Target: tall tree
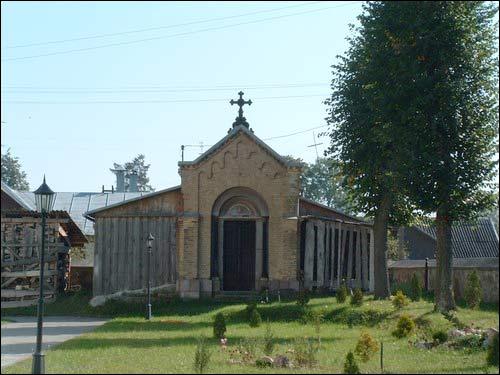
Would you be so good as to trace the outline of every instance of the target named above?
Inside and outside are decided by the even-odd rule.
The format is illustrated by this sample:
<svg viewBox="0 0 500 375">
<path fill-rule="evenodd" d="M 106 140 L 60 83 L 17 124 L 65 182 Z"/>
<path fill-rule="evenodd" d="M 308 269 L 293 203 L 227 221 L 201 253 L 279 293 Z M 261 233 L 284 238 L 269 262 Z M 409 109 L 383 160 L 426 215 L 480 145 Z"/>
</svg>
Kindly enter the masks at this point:
<svg viewBox="0 0 500 375">
<path fill-rule="evenodd" d="M 401 3 L 381 2 L 371 2 L 363 5 L 363 13 L 358 17 L 360 25 L 356 30 L 352 27 L 353 35 L 347 38 L 350 47 L 344 56 L 339 56 L 339 63 L 333 66 L 332 97 L 325 102 L 329 107 L 328 121 L 331 144 L 327 153 L 338 161 L 345 179 L 345 184 L 358 212 L 363 212 L 374 219 L 374 295 L 380 298 L 389 297 L 390 293 L 387 266 L 387 233 L 389 224 L 398 225 L 409 221 L 413 208 L 406 195 L 406 171 L 410 168 L 415 139 L 413 128 L 408 126 L 408 113 L 412 111 L 407 106 L 410 94 L 406 91 L 413 78 L 406 70 L 404 62 L 394 49 L 393 35 L 398 35 L 405 32 L 406 22 L 411 22 L 411 10 Z"/>
<path fill-rule="evenodd" d="M 498 25 L 493 21 L 498 11 L 497 4 L 482 1 L 466 2 L 433 1 L 420 3 L 414 7 L 415 24 L 411 26 L 407 38 L 395 41 L 408 51 L 408 57 L 413 56 L 413 63 L 408 66 L 415 78 L 413 86 L 416 93 L 412 105 L 415 109 L 411 118 L 412 126 L 422 130 L 418 138 L 420 152 L 414 155 L 416 166 L 411 171 L 411 197 L 422 210 L 436 213 L 437 248 L 436 308 L 443 312 L 455 308 L 452 278 L 451 228 L 453 221 L 474 217 L 492 205 L 494 201 L 494 196 L 488 186 L 495 172 L 494 156 L 498 134 L 498 60 L 497 39 Z"/>
<path fill-rule="evenodd" d="M 6 153 L 1 155 L 1 180 L 5 183 L 10 187 L 17 190 L 29 190 L 29 186 L 26 173 L 21 169 L 21 165 L 18 158 L 12 155 L 9 148 Z"/>
<path fill-rule="evenodd" d="M 148 171 L 151 165 L 145 163 L 145 154 L 138 154 L 131 162 L 126 162 L 123 167 L 126 169 L 125 176 L 130 175 L 134 170 L 138 176 L 138 191 L 154 191 L 154 189 L 149 183 Z M 125 182 L 126 184 L 125 189 L 128 190 L 128 178 Z M 114 163 L 115 168 L 119 167 L 119 164 Z"/>
</svg>

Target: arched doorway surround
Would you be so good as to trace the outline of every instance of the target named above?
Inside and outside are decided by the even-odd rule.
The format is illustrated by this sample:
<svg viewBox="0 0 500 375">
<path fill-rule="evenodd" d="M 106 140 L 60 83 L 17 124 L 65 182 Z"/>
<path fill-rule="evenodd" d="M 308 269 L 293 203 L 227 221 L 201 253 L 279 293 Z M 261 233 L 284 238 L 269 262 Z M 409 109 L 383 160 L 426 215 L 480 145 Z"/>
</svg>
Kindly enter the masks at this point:
<svg viewBox="0 0 500 375">
<path fill-rule="evenodd" d="M 253 189 L 242 187 L 236 187 L 227 190 L 220 195 L 214 203 L 212 211 L 211 255 L 211 276 L 214 281 L 214 291 L 220 290 L 227 291 L 241 291 L 258 290 L 262 284 L 266 284 L 268 276 L 268 220 L 269 212 L 265 200 Z"/>
</svg>

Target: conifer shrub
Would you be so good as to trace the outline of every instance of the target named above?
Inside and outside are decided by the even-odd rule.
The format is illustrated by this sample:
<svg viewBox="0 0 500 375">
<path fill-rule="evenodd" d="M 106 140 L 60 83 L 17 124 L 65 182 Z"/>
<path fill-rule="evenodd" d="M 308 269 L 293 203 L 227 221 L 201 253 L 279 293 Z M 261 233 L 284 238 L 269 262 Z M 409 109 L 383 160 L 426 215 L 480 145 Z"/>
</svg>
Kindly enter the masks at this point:
<svg viewBox="0 0 500 375">
<path fill-rule="evenodd" d="M 226 327 L 225 317 L 223 313 L 219 311 L 215 316 L 213 327 L 214 337 L 218 339 L 221 339 L 225 337 Z"/>
<path fill-rule="evenodd" d="M 299 366 L 312 367 L 317 363 L 316 355 L 319 349 L 318 345 L 312 340 L 308 338 L 300 338 L 295 340 L 293 353 L 295 361 Z"/>
<path fill-rule="evenodd" d="M 362 306 L 363 302 L 363 293 L 361 289 L 360 288 L 356 288 L 354 291 L 352 296 L 351 297 L 350 304 L 354 306 Z"/>
<path fill-rule="evenodd" d="M 307 289 L 303 289 L 298 292 L 297 299 L 297 305 L 303 307 L 304 307 L 309 303 L 310 299 L 310 291 Z"/>
<path fill-rule="evenodd" d="M 375 353 L 380 349 L 377 342 L 368 332 L 363 332 L 360 337 L 355 348 L 355 354 L 364 362 L 366 362 L 372 358 Z"/>
<path fill-rule="evenodd" d="M 197 343 L 195 354 L 194 363 L 193 367 L 195 372 L 199 374 L 203 374 L 207 368 L 209 364 L 211 356 L 211 352 L 209 351 L 207 343 L 204 337 L 202 336 Z"/>
<path fill-rule="evenodd" d="M 395 331 L 393 331 L 393 335 L 399 338 L 401 338 L 409 336 L 415 329 L 415 323 L 413 319 L 408 315 L 406 314 L 402 314 L 397 322 L 397 326 Z"/>
<path fill-rule="evenodd" d="M 487 364 L 491 366 L 494 366 L 499 367 L 499 335 L 500 334 L 496 333 L 493 338 L 491 343 L 488 348 L 487 357 Z"/>
<path fill-rule="evenodd" d="M 271 325 L 268 320 L 266 326 L 266 331 L 264 337 L 264 346 L 263 350 L 264 354 L 268 356 L 272 355 L 274 348 L 274 339 L 273 334 L 271 329 Z"/>
<path fill-rule="evenodd" d="M 360 370 L 359 367 L 356 362 L 354 355 L 350 350 L 346 356 L 346 360 L 345 360 L 343 373 L 346 374 L 360 374 Z"/>
<path fill-rule="evenodd" d="M 261 325 L 262 321 L 261 315 L 260 314 L 257 309 L 258 308 L 256 308 L 251 311 L 250 316 L 249 323 L 250 327 L 258 327 Z"/>
<path fill-rule="evenodd" d="M 395 308 L 399 310 L 408 305 L 409 303 L 408 299 L 401 290 L 398 290 L 394 296 L 393 295 L 392 303 Z"/>
<path fill-rule="evenodd" d="M 437 344 L 441 344 L 445 343 L 448 339 L 448 333 L 444 330 L 436 330 L 432 335 L 433 341 Z"/>
<path fill-rule="evenodd" d="M 339 288 L 336 292 L 336 298 L 338 303 L 343 303 L 346 301 L 348 293 L 348 290 L 346 284 L 343 282 L 339 287 Z"/>
<path fill-rule="evenodd" d="M 479 278 L 477 273 L 475 270 L 467 276 L 467 281 L 464 293 L 464 297 L 468 307 L 472 309 L 476 309 L 479 307 L 482 297 L 482 290 Z"/>
<path fill-rule="evenodd" d="M 422 288 L 421 284 L 420 279 L 417 273 L 414 273 L 410 281 L 410 291 L 409 296 L 411 300 L 415 302 L 420 300 L 422 296 Z"/>
</svg>

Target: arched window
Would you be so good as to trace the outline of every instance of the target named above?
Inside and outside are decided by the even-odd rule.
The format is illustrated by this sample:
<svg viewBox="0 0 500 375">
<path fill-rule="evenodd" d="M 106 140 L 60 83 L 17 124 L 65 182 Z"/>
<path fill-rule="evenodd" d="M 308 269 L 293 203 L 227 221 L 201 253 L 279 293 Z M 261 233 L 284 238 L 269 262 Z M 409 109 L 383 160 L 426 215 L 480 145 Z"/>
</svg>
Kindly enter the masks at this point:
<svg viewBox="0 0 500 375">
<path fill-rule="evenodd" d="M 224 208 L 226 207 L 223 207 L 222 214 L 222 216 L 227 217 L 235 218 L 242 217 L 253 217 L 257 215 L 253 207 L 242 202 L 237 202 L 227 206 L 229 207 L 225 209 Z"/>
</svg>

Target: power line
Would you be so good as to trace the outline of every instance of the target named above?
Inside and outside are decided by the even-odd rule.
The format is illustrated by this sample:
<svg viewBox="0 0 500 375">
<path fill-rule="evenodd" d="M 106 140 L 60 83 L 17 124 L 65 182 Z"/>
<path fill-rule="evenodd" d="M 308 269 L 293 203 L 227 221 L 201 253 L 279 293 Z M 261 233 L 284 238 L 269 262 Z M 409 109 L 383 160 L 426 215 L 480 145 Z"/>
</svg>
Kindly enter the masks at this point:
<svg viewBox="0 0 500 375">
<path fill-rule="evenodd" d="M 197 21 L 188 22 L 179 24 L 167 25 L 131 30 L 120 32 L 100 34 L 75 38 L 51 41 L 31 43 L 27 44 L 8 46 L 1 48 L 4 49 L 10 49 L 31 47 L 52 44 L 57 44 L 70 42 L 84 40 L 103 38 L 107 37 L 131 34 L 173 28 L 211 22 L 243 17 L 253 15 L 265 13 L 270 13 L 282 10 L 306 6 L 318 4 L 323 1 L 316 1 L 314 2 L 310 2 L 284 7 L 246 13 Z"/>
<path fill-rule="evenodd" d="M 44 57 L 67 54 L 75 53 L 117 46 L 127 45 L 162 39 L 171 38 L 199 33 L 224 29 L 243 25 L 252 24 L 278 19 L 311 13 L 328 10 L 339 8 L 345 6 L 354 4 L 356 2 L 350 2 L 350 3 L 329 7 L 321 8 L 313 10 L 266 18 L 262 19 L 239 23 L 203 29 L 168 35 L 154 37 L 142 39 L 123 42 L 113 43 L 97 46 L 76 49 L 66 50 L 42 54 L 25 56 L 3 59 L 0 61 L 14 61 Z"/>
<path fill-rule="evenodd" d="M 14 104 L 154 104 L 177 103 L 206 102 L 224 102 L 229 100 L 226 98 L 208 98 L 204 99 L 185 99 L 163 100 L 141 100 L 119 101 L 48 101 L 32 101 L 28 100 L 12 101 L 2 101 L 3 103 Z M 298 98 L 321 97 L 325 98 L 328 95 L 320 94 L 313 94 L 309 95 L 295 95 L 281 96 L 259 97 L 255 98 L 255 100 L 289 99 Z"/>
</svg>

